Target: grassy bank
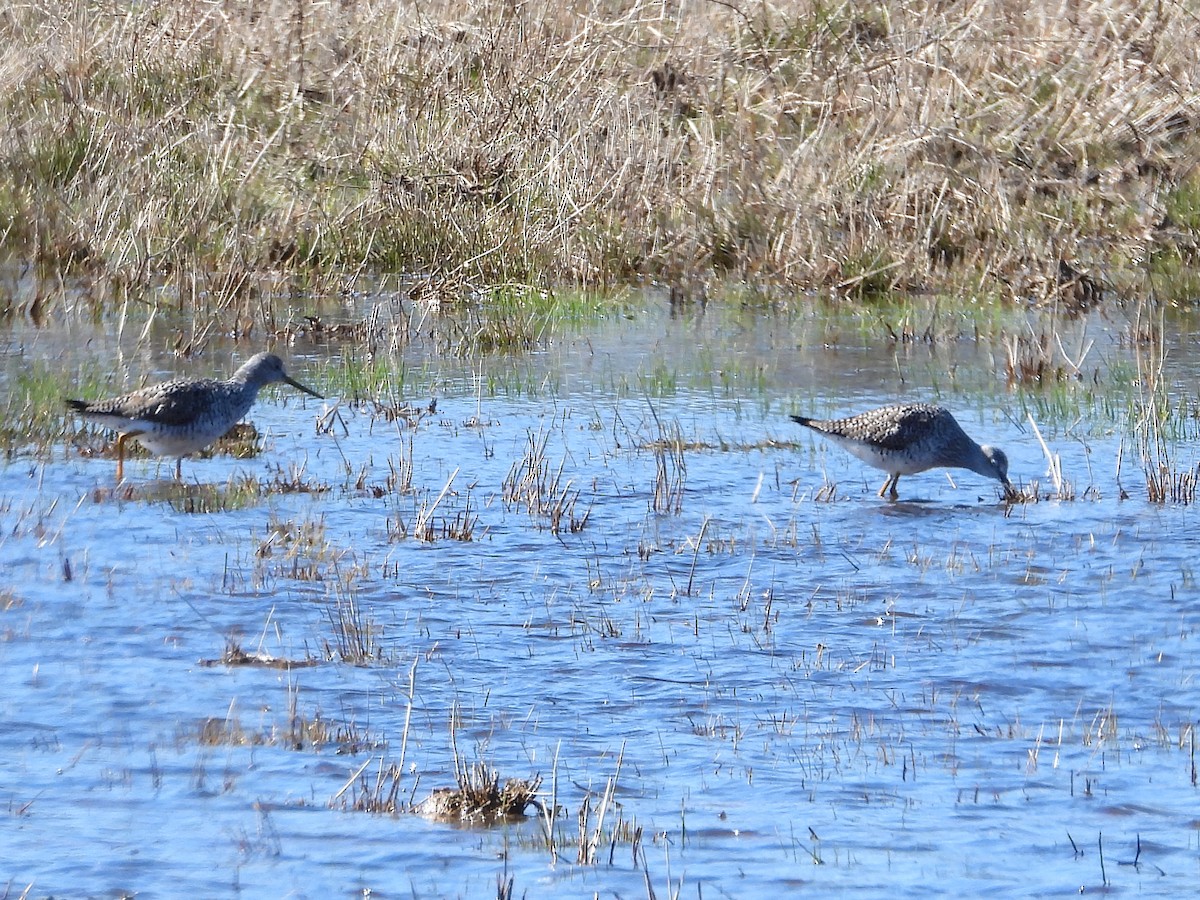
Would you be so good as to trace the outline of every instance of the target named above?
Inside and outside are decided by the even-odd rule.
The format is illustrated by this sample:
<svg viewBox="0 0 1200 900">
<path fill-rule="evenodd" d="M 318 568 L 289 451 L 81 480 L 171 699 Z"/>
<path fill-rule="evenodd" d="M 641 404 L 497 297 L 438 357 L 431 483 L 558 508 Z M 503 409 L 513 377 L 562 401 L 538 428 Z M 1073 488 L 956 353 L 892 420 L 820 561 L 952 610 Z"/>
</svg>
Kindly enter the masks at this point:
<svg viewBox="0 0 1200 900">
<path fill-rule="evenodd" d="M 1182 4 L 1112 0 L 1047 4 L 1014 0 L 897 3 L 729 2 L 522 4 L 449 0 L 420 5 L 312 0 L 111 3 L 34 0 L 1 11 L 0 240 L 5 251 L 62 270 L 89 270 L 133 285 L 173 279 L 183 302 L 202 292 L 231 292 L 263 271 L 289 270 L 305 278 L 360 272 L 452 272 L 473 280 L 604 284 L 650 275 L 693 292 L 726 277 L 869 297 L 897 289 L 964 291 L 972 296 L 1047 297 L 1076 282 L 1064 260 L 1108 286 L 1147 270 L 1173 276 L 1195 257 L 1200 211 L 1195 95 L 1200 20 Z"/>
</svg>

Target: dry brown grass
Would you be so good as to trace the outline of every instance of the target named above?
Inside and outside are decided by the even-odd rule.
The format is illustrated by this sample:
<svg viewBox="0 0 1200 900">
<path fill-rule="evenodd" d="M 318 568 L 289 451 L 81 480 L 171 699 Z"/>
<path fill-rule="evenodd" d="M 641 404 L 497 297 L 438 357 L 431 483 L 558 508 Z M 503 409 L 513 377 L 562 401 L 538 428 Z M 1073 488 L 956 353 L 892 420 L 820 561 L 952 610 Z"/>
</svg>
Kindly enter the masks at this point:
<svg viewBox="0 0 1200 900">
<path fill-rule="evenodd" d="M 513 463 L 502 485 L 502 499 L 508 507 L 524 507 L 532 517 L 546 522 L 552 533 L 577 533 L 585 529 L 590 513 L 590 509 L 577 516 L 575 511 L 580 492 L 571 480 L 562 480 L 568 457 L 564 456 L 555 468 L 546 455 L 550 432 L 544 430 L 537 433 L 529 432 L 527 446 L 523 457 Z"/>
<path fill-rule="evenodd" d="M 1031 0 L 793 2 L 477 3 L 454 0 L 412 5 L 316 0 L 103 3 L 31 0 L 0 12 L 0 165 L 0 245 L 53 268 L 97 273 L 99 300 L 162 279 L 177 303 L 239 310 L 248 323 L 260 316 L 264 274 L 341 275 L 369 269 L 484 280 L 611 282 L 651 273 L 692 293 L 708 279 L 730 276 L 869 298 L 896 289 L 932 289 L 1037 300 L 1065 291 L 1078 302 L 1081 271 L 1105 285 L 1138 259 L 1184 264 L 1200 256 L 1196 94 L 1200 21 L 1186 4 L 1123 0 L 1042 3 Z"/>
<path fill-rule="evenodd" d="M 677 421 L 665 427 L 656 418 L 660 433 L 653 445 L 655 460 L 655 479 L 651 503 L 651 507 L 655 513 L 677 515 L 682 512 L 687 476 L 685 449 L 686 444 L 681 427 Z"/>
<path fill-rule="evenodd" d="M 1200 466 L 1194 454 L 1194 431 L 1190 436 L 1187 422 L 1196 418 L 1186 397 L 1172 398 L 1175 391 L 1164 369 L 1167 358 L 1163 320 L 1148 316 L 1138 329 L 1145 328 L 1146 344 L 1136 348 L 1137 380 L 1138 392 L 1131 405 L 1132 426 L 1128 441 L 1140 462 L 1149 501 L 1156 503 L 1195 504 L 1200 483 Z M 1127 450 L 1123 440 L 1117 459 L 1117 472 L 1119 485 L 1123 457 Z M 1121 487 L 1122 496 L 1128 496 Z"/>
<path fill-rule="evenodd" d="M 208 717 L 179 733 L 180 744 L 192 742 L 204 747 L 233 746 L 277 746 L 299 751 L 321 751 L 329 749 L 338 754 L 356 754 L 382 746 L 382 742 L 352 722 L 339 724 L 323 718 L 319 712 L 311 717 L 298 713 L 294 701 L 289 704 L 288 722 L 264 728 L 246 728 L 232 711 L 224 717 Z"/>
<path fill-rule="evenodd" d="M 498 773 L 481 761 L 464 767 L 458 774 L 458 788 L 437 788 L 413 810 L 419 814 L 447 821 L 468 821 L 480 824 L 493 824 L 525 817 L 528 806 L 535 805 L 541 781 L 539 776 L 531 780 L 509 779 L 501 785 Z"/>
</svg>

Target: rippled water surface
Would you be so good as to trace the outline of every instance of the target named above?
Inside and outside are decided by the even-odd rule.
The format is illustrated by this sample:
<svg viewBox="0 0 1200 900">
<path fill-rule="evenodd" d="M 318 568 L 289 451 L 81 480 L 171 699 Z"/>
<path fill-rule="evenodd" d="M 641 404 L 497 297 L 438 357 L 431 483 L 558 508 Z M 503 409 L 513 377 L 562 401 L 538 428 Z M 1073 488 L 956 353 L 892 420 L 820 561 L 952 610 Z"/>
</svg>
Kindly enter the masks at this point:
<svg viewBox="0 0 1200 900">
<path fill-rule="evenodd" d="M 710 308 L 674 316 L 652 299 L 604 319 L 549 332 L 528 352 L 459 358 L 419 339 L 375 362 L 403 373 L 402 396 L 357 403 L 337 374 L 361 359 L 355 345 L 301 340 L 281 349 L 294 376 L 331 396 L 324 402 L 272 387 L 251 412 L 262 454 L 184 460 L 182 488 L 169 461 L 128 461 L 126 489 L 113 490 L 113 459 L 83 456 L 79 436 L 16 455 L 0 467 L 0 867 L 9 895 L 43 896 L 493 896 L 511 878 L 515 896 L 749 897 L 809 890 L 824 893 L 1060 895 L 1103 889 L 1162 895 L 1191 893 L 1200 874 L 1193 725 L 1198 717 L 1197 525 L 1191 505 L 1149 503 L 1117 373 L 1137 368 L 1119 323 L 1101 318 L 1086 325 L 1092 385 L 1006 393 L 1000 348 L 968 339 L 893 345 L 876 326 Z M 1075 498 L 1004 506 L 996 486 L 967 471 L 904 477 L 899 503 L 875 497 L 884 476 L 788 421 L 788 413 L 848 413 L 898 398 L 942 401 L 974 437 L 1006 449 L 1015 480 L 1051 489 L 1030 411 L 1075 489 Z M 15 323 L 3 335 L 5 390 L 38 364 L 101 374 L 118 391 L 177 374 L 224 374 L 260 346 L 212 344 L 203 358 L 178 361 L 111 323 L 57 328 Z M 489 827 L 354 810 L 395 763 L 402 806 L 455 784 L 454 753 L 466 764 L 485 762 L 504 780 L 542 778 L 541 801 L 559 805 L 553 852 L 541 816 Z M 1171 398 L 1195 402 L 1196 357 L 1184 328 L 1167 361 Z M 302 664 L 284 668 L 221 663 L 227 647 Z M 1195 462 L 1186 428 L 1171 446 L 1184 471 Z M 584 838 L 598 845 L 594 864 L 578 862 L 582 808 Z M 424 411 L 392 418 L 397 398 Z M 325 724 L 324 741 L 297 728 Z"/>
</svg>

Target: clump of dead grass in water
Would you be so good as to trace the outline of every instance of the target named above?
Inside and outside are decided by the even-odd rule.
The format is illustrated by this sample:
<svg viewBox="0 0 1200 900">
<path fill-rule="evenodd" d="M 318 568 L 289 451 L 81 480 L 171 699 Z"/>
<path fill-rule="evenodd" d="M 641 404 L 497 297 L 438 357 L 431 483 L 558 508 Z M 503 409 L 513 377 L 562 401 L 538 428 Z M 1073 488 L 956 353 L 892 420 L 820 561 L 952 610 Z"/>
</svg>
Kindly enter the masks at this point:
<svg viewBox="0 0 1200 900">
<path fill-rule="evenodd" d="M 678 514 L 682 511 L 687 475 L 687 468 L 683 436 L 678 423 L 674 423 L 671 429 L 661 431 L 659 439 L 653 443 L 655 463 L 655 477 L 651 505 L 654 512 L 662 514 Z"/>
<path fill-rule="evenodd" d="M 318 716 L 313 718 L 297 717 L 290 719 L 285 727 L 262 731 L 247 730 L 239 721 L 228 718 L 207 718 L 198 723 L 194 737 L 197 744 L 207 747 L 226 746 L 279 746 L 294 750 L 319 750 L 333 746 L 337 754 L 352 754 L 377 746 L 377 742 L 362 733 L 354 725 L 344 726 L 336 725 Z"/>
<path fill-rule="evenodd" d="M 575 509 L 580 494 L 570 480 L 562 481 L 567 459 L 565 455 L 555 468 L 547 458 L 547 448 L 550 432 L 544 431 L 537 434 L 529 432 L 526 451 L 522 458 L 514 462 L 502 485 L 502 498 L 508 506 L 523 506 L 530 515 L 546 521 L 552 533 L 559 534 L 564 530 L 574 533 L 582 532 L 590 515 L 590 509 L 576 516 Z"/>
<path fill-rule="evenodd" d="M 623 763 L 624 744 L 618 756 L 614 775 L 606 781 L 605 787 L 593 808 L 593 794 L 587 794 L 580 806 L 577 817 L 578 827 L 577 856 L 576 861 L 583 866 L 596 864 L 598 851 L 605 841 L 605 822 L 611 812 L 617 820 L 610 833 L 610 845 L 615 849 L 617 834 L 623 831 L 623 820 L 615 799 L 617 785 Z M 632 825 L 625 837 L 634 844 L 634 859 L 641 839 L 641 829 Z"/>
<path fill-rule="evenodd" d="M 263 728 L 249 728 L 243 725 L 235 710 L 231 709 L 224 717 L 211 717 L 200 720 L 192 730 L 180 732 L 179 742 L 193 741 L 203 747 L 232 746 L 276 746 L 298 751 L 321 751 L 331 747 L 336 754 L 355 754 L 382 746 L 382 741 L 365 731 L 353 722 L 335 723 L 318 712 L 310 716 L 300 712 L 297 705 L 297 691 L 290 689 L 287 722 Z"/>
<path fill-rule="evenodd" d="M 466 492 L 461 509 L 457 510 L 452 518 L 443 517 L 435 518 L 435 514 L 445 499 L 453 493 L 452 486 L 459 472 L 457 467 L 450 475 L 438 495 L 431 500 L 427 497 L 421 500 L 412 517 L 406 520 L 398 513 L 387 518 L 387 532 L 390 540 L 399 541 L 411 538 L 428 543 L 433 543 L 440 539 L 469 543 L 475 539 L 475 530 L 480 518 L 473 509 L 470 490 Z"/>
<path fill-rule="evenodd" d="M 0 146 L 9 176 L 0 185 L 0 233 L 4 248 L 54 267 L 143 284 L 166 273 L 182 306 L 231 306 L 257 319 L 271 301 L 255 282 L 264 272 L 425 271 L 490 283 L 535 280 L 611 281 L 647 274 L 688 285 L 707 274 L 827 289 L 867 300 L 915 287 L 1027 297 L 1036 282 L 1057 279 L 1060 259 L 1137 259 L 1148 241 L 1160 256 L 1188 254 L 1186 228 L 1154 227 L 1178 220 L 1199 138 L 1188 79 L 1200 25 L 1186 5 L 1094 0 L 1060 11 L 1014 0 L 831 6 L 806 0 L 770 5 L 688 4 L 664 16 L 661 6 L 533 3 L 511 6 L 448 0 L 420 7 L 300 5 L 283 17 L 224 0 L 200 6 L 155 0 L 121 11 L 86 0 L 80 8 L 20 4 L 0 24 L 11 61 L 2 81 L 10 115 L 0 120 Z M 509 341 L 514 332 L 499 331 L 480 342 Z"/>
<path fill-rule="evenodd" d="M 409 673 L 408 704 L 400 762 L 387 764 L 380 757 L 373 777 L 363 775 L 374 760 L 369 760 L 357 769 L 343 787 L 330 801 L 331 806 L 340 802 L 343 807 L 365 812 L 395 814 L 409 812 L 443 820 L 488 826 L 523 817 L 530 805 L 541 807 L 537 794 L 541 784 L 540 775 L 530 780 L 510 779 L 501 784 L 497 771 L 483 761 L 467 762 L 459 753 L 456 736 L 459 725 L 458 707 L 452 711 L 450 733 L 456 783 L 456 788 L 437 788 L 423 801 L 413 804 L 410 797 L 418 785 L 413 784 L 408 804 L 399 801 L 404 774 L 404 759 L 415 688 L 416 668 L 415 662 Z M 349 792 L 349 800 L 342 799 Z"/>
<path fill-rule="evenodd" d="M 365 665 L 383 660 L 386 656 L 379 642 L 380 628 L 368 610 L 362 609 L 354 590 L 335 584 L 333 598 L 325 604 L 325 612 L 331 629 L 332 643 L 326 639 L 325 646 L 326 657 L 354 665 Z"/>
<path fill-rule="evenodd" d="M 538 803 L 537 792 L 541 784 L 540 775 L 530 780 L 510 779 L 501 786 L 498 772 L 482 760 L 467 762 L 460 753 L 457 744 L 458 708 L 453 711 L 450 732 L 456 787 L 436 789 L 431 795 L 415 807 L 413 811 L 434 818 L 488 825 L 523 817 L 527 808 Z"/>
<path fill-rule="evenodd" d="M 298 520 L 282 519 L 272 516 L 269 520 L 266 536 L 260 541 L 256 550 L 255 576 L 261 579 L 268 575 L 302 581 L 321 582 L 334 575 L 330 580 L 336 583 L 342 575 L 351 576 L 356 568 L 351 561 L 346 572 L 339 574 L 339 566 L 349 556 L 349 551 L 335 546 L 326 538 L 324 516 Z"/>
<path fill-rule="evenodd" d="M 10 587 L 4 587 L 0 589 L 0 612 L 6 612 L 20 608 L 24 605 L 24 601 Z M 6 640 L 8 632 L 0 631 L 0 641 Z"/>
<path fill-rule="evenodd" d="M 469 822 L 479 824 L 494 824 L 524 817 L 529 806 L 535 804 L 541 783 L 540 776 L 530 780 L 510 779 L 501 784 L 499 773 L 482 761 L 464 765 L 457 773 L 457 787 L 435 789 L 430 796 L 417 805 L 414 812 L 428 817 L 457 822 Z"/>
<path fill-rule="evenodd" d="M 678 422 L 673 422 L 669 427 L 664 425 L 652 403 L 649 407 L 659 435 L 650 445 L 654 451 L 655 463 L 655 479 L 651 502 L 652 511 L 661 514 L 678 514 L 682 511 L 687 475 L 685 449 L 688 445 Z"/>
</svg>

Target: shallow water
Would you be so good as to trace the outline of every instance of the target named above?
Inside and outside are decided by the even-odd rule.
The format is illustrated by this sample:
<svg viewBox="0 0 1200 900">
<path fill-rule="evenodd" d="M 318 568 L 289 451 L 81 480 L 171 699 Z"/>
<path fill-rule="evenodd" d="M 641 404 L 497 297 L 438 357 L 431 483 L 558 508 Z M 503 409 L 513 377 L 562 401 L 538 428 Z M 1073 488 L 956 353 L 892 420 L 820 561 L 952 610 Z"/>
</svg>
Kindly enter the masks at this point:
<svg viewBox="0 0 1200 900">
<path fill-rule="evenodd" d="M 1042 895 L 1104 888 L 1162 895 L 1190 893 L 1200 872 L 1192 725 L 1197 719 L 1196 527 L 1191 506 L 1148 504 L 1125 417 L 1077 387 L 1075 415 L 1056 414 L 1054 394 L 1005 394 L 995 349 L 971 340 L 894 347 L 867 325 L 712 308 L 673 318 L 655 301 L 550 338 L 533 353 L 454 360 L 417 341 L 401 350 L 407 402 L 438 409 L 408 423 L 344 401 L 330 429 L 323 404 L 284 389 L 267 390 L 250 415 L 265 445 L 260 457 L 184 460 L 185 489 L 169 484 L 171 461 L 128 461 L 129 492 L 112 491 L 113 462 L 59 444 L 0 467 L 0 793 L 9 816 L 0 833 L 0 871 L 13 894 L 183 896 L 491 896 L 510 877 L 517 896 L 758 896 L 801 889 L 861 893 Z M 788 412 L 847 413 L 898 398 L 945 402 L 972 436 L 1005 448 L 1015 480 L 1050 482 L 1024 412 L 1032 411 L 1079 498 L 1003 506 L 996 486 L 967 471 L 904 477 L 896 504 L 874 496 L 884 476 L 788 422 Z M 403 762 L 402 802 L 454 784 L 452 737 L 465 761 L 486 760 L 504 779 L 542 776 L 545 803 L 557 783 L 557 858 L 537 817 L 488 829 L 345 809 L 386 764 Z M 210 374 L 260 348 L 218 346 L 186 366 L 115 335 L 110 324 L 39 329 L 16 322 L 4 336 L 5 373 L 64 355 L 68 370 L 109 367 L 117 390 L 172 373 Z M 546 477 L 575 492 L 576 533 L 506 498 L 505 485 L 533 443 L 543 448 Z M 319 389 L 352 348 L 297 342 L 286 356 L 291 374 Z M 590 833 L 609 780 L 616 784 L 594 865 L 577 864 L 578 810 L 590 795 Z M 1118 322 L 1088 323 L 1102 376 L 1132 363 Z M 286 738 L 292 714 L 353 732 L 356 741 L 296 746 Z M 371 657 L 352 665 L 337 654 L 339 613 L 369 630 Z M 229 644 L 317 665 L 285 669 L 215 664 Z M 1197 357 L 1183 327 L 1167 375 L 1193 401 Z M 410 465 L 413 491 L 397 491 L 389 475 Z M 682 461 L 655 441 L 682 438 Z M 236 487 L 246 475 L 265 487 L 249 496 Z M 412 537 L 423 516 L 435 539 Z"/>
</svg>

